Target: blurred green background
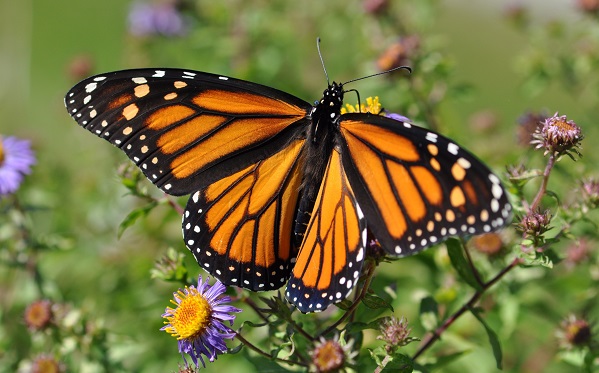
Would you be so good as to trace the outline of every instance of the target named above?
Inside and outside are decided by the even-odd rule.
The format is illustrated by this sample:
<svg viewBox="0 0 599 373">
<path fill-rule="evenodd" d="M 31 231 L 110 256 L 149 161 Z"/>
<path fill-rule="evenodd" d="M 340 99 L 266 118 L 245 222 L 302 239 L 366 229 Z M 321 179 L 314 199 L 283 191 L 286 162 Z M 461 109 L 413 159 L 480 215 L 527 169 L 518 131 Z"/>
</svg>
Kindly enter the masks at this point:
<svg viewBox="0 0 599 373">
<path fill-rule="evenodd" d="M 39 263 L 44 282 L 44 297 L 78 308 L 91 325 L 99 325 L 108 331 L 104 344 L 125 372 L 173 372 L 181 361 L 174 339 L 157 330 L 163 325 L 160 316 L 178 286 L 150 278 L 149 271 L 169 245 L 187 254 L 181 240 L 179 217 L 164 205 L 117 238 L 118 225 L 140 201 L 127 195 L 115 172 L 126 157 L 117 150 L 78 127 L 63 108 L 63 94 L 80 79 L 96 73 L 136 67 L 180 67 L 238 77 L 282 89 L 310 102 L 319 99 L 326 83 L 316 49 L 316 36 L 322 37 L 321 47 L 330 78 L 339 82 L 377 72 L 376 59 L 401 36 L 417 33 L 427 54 L 411 74 L 432 89 L 425 92 L 442 97 L 434 109 L 439 131 L 466 146 L 500 173 L 506 164 L 531 157 L 529 151 L 516 145 L 518 118 L 528 110 L 564 113 L 581 125 L 586 136 L 583 162 L 571 163 L 554 178 L 567 190 L 575 186 L 570 176 L 577 171 L 592 174 L 599 158 L 592 147 L 598 134 L 594 120 L 598 117 L 596 61 L 577 61 L 570 76 L 562 71 L 570 61 L 553 57 L 575 55 L 583 46 L 576 42 L 587 37 L 592 49 L 592 34 L 599 30 L 580 26 L 591 23 L 572 1 L 522 1 L 507 5 L 505 1 L 390 1 L 387 17 L 366 12 L 364 1 L 348 0 L 294 2 L 225 0 L 189 2 L 186 11 L 194 13 L 185 36 L 132 36 L 127 23 L 132 3 L 124 0 L 78 1 L 0 0 L 0 134 L 32 139 L 38 162 L 22 191 L 21 200 L 41 208 L 32 213 L 32 224 L 39 239 L 57 243 L 58 249 L 40 253 Z M 582 308 L 588 298 L 572 291 L 596 286 L 585 273 L 562 278 L 539 268 L 512 274 L 530 280 L 518 295 L 518 301 L 489 316 L 489 322 L 498 327 L 505 354 L 505 372 L 568 372 L 577 370 L 555 359 L 555 329 L 563 317 Z M 26 305 L 40 296 L 28 272 L 18 268 L 1 267 L 0 272 L 1 327 L 0 334 L 0 372 L 12 371 L 39 352 L 53 351 L 54 346 L 30 336 L 21 316 Z M 445 284 L 443 276 L 433 271 L 432 261 L 441 260 L 435 252 L 381 266 L 374 286 L 395 285 L 400 296 L 394 302 L 397 315 L 406 315 L 415 326 L 415 336 L 422 337 L 424 332 L 417 323 L 419 296 Z M 445 342 L 471 352 L 448 367 L 446 372 L 495 372 L 495 364 L 483 330 L 469 315 L 455 325 L 456 334 L 448 334 Z M 353 84 L 363 97 L 379 95 L 384 107 L 407 115 L 426 126 L 426 115 L 410 103 L 409 88 L 401 78 L 378 77 Z M 244 354 L 221 357 L 207 368 L 234 372 L 277 371 L 276 365 L 260 368 Z M 97 346 L 76 353 L 61 345 L 66 354 L 81 354 L 67 371 L 98 372 L 105 371 L 95 359 Z M 516 3 L 526 6 L 528 27 L 520 29 L 510 7 Z M 194 277 L 200 270 L 188 254 L 188 266 Z M 417 344 L 408 346 L 408 353 L 414 353 Z M 356 100 L 349 94 L 345 102 Z"/>
</svg>

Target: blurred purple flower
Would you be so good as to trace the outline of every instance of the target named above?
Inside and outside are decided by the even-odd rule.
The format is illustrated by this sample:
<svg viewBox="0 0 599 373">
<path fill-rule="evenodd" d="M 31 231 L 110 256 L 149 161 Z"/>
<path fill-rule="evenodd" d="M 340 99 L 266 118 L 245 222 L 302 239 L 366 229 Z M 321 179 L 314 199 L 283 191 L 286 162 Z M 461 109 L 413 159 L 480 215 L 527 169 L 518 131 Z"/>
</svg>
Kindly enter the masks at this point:
<svg viewBox="0 0 599 373">
<path fill-rule="evenodd" d="M 408 118 L 400 114 L 395 113 L 391 113 L 386 111 L 384 113 L 386 117 L 390 118 L 391 119 L 403 122 L 410 122 L 412 121 Z"/>
<path fill-rule="evenodd" d="M 31 144 L 29 140 L 22 140 L 12 136 L 4 137 L 0 137 L 0 196 L 11 194 L 15 192 L 22 182 L 24 175 L 31 173 L 31 166 L 36 162 L 35 157 L 31 149 Z"/>
<path fill-rule="evenodd" d="M 185 34 L 187 30 L 183 17 L 176 7 L 174 2 L 171 1 L 153 4 L 138 2 L 133 3 L 128 17 L 129 29 L 130 33 L 139 37 L 156 35 L 171 36 L 181 36 Z"/>
</svg>

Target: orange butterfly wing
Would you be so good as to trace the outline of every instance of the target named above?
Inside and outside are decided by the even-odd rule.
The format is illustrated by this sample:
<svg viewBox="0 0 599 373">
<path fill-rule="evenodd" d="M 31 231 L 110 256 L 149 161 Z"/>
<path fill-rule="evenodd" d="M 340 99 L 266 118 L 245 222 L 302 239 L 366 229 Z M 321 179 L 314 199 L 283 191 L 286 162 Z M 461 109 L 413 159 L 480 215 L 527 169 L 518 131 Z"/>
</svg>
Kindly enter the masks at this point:
<svg viewBox="0 0 599 373">
<path fill-rule="evenodd" d="M 291 143 L 285 148 L 277 153 L 215 183 L 204 189 L 193 194 L 188 203 L 184 213 L 183 222 L 184 241 L 201 266 L 227 285 L 234 285 L 254 290 L 268 290 L 280 288 L 287 280 L 298 250 L 292 245 L 292 229 L 296 214 L 296 209 L 300 187 L 302 163 L 301 152 L 304 141 L 297 140 Z"/>
<path fill-rule="evenodd" d="M 312 312 L 326 309 L 330 304 L 338 302 L 347 297 L 355 285 L 360 274 L 365 253 L 366 230 L 364 217 L 357 203 L 341 162 L 341 156 L 337 150 L 333 150 L 326 169 L 295 265 L 286 290 L 286 298 L 302 312 Z"/>
<path fill-rule="evenodd" d="M 149 180 L 171 195 L 190 194 L 279 151 L 293 138 L 301 138 L 309 122 L 305 117 L 311 109 L 311 105 L 293 96 L 278 90 L 257 84 L 212 74 L 173 69 L 139 69 L 108 73 L 86 79 L 71 89 L 65 97 L 65 104 L 70 114 L 81 126 L 123 150 L 142 170 Z"/>
<path fill-rule="evenodd" d="M 510 216 L 511 206 L 498 178 L 481 162 L 468 152 L 447 138 L 422 128 L 381 116 L 365 114 L 346 114 L 341 117 L 340 125 L 343 165 L 358 202 L 363 210 L 370 229 L 386 251 L 395 256 L 411 255 L 450 236 L 486 233 L 505 225 Z"/>
</svg>

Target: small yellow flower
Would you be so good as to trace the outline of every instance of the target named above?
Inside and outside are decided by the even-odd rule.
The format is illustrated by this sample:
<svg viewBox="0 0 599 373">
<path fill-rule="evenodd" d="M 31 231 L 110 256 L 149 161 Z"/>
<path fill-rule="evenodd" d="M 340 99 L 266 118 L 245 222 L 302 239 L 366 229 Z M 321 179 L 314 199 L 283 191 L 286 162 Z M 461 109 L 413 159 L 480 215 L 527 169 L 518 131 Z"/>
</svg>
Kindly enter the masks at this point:
<svg viewBox="0 0 599 373">
<path fill-rule="evenodd" d="M 379 101 L 379 97 L 375 96 L 374 98 L 370 97 L 366 98 L 366 104 L 363 103 L 354 105 L 346 104 L 345 108 L 341 108 L 341 114 L 352 113 L 370 113 L 378 115 L 382 111 L 382 107 Z"/>
</svg>

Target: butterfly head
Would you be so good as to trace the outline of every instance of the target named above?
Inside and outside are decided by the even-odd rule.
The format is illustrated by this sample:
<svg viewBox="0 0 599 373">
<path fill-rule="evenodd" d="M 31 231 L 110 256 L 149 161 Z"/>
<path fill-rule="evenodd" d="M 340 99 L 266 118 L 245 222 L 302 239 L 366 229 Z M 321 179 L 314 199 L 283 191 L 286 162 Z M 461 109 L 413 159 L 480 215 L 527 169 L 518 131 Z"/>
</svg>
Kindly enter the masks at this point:
<svg viewBox="0 0 599 373">
<path fill-rule="evenodd" d="M 326 120 L 335 121 L 339 117 L 341 108 L 343 103 L 343 99 L 344 93 L 343 88 L 343 84 L 339 84 L 333 81 L 323 92 L 322 98 L 318 101 L 314 111 L 315 116 Z"/>
</svg>

